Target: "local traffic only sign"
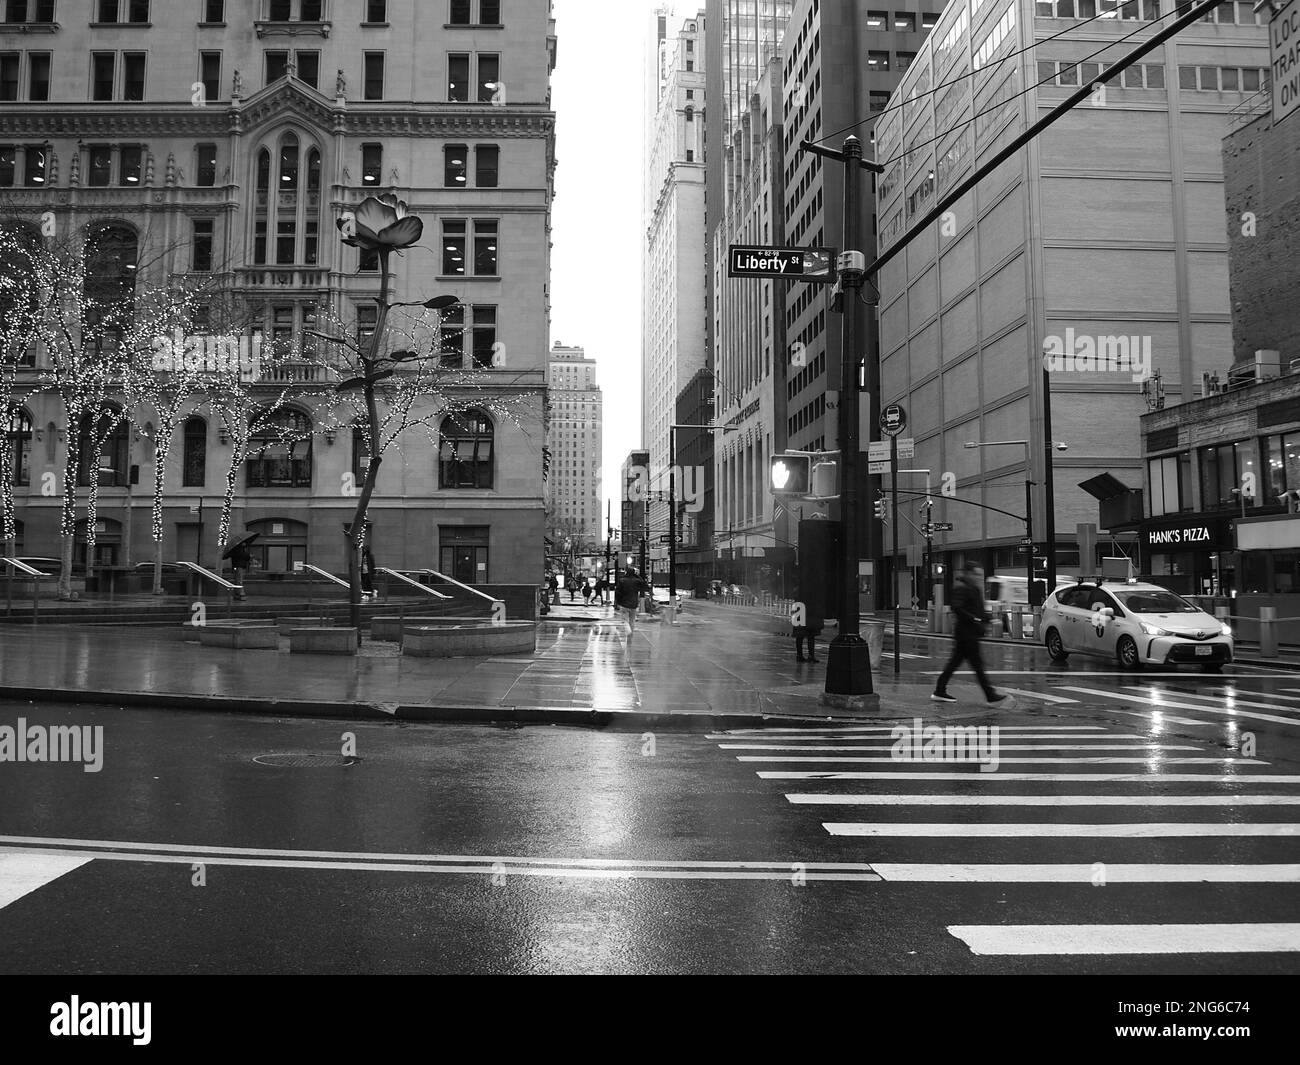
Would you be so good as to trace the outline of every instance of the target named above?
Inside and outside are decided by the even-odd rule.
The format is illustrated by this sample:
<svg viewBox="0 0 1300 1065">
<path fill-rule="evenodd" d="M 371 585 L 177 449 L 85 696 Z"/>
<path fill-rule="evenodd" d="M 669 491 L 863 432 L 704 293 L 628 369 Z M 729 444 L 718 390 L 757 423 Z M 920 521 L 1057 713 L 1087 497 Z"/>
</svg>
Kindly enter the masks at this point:
<svg viewBox="0 0 1300 1065">
<path fill-rule="evenodd" d="M 1272 119 L 1275 126 L 1300 107 L 1300 0 L 1274 6 L 1275 14 L 1269 24 L 1270 57 L 1272 68 L 1271 86 L 1272 96 Z"/>
<path fill-rule="evenodd" d="M 808 248 L 730 245 L 728 256 L 728 276 L 735 278 L 774 278 L 817 283 L 832 283 L 835 279 L 836 249 L 820 247 Z"/>
</svg>

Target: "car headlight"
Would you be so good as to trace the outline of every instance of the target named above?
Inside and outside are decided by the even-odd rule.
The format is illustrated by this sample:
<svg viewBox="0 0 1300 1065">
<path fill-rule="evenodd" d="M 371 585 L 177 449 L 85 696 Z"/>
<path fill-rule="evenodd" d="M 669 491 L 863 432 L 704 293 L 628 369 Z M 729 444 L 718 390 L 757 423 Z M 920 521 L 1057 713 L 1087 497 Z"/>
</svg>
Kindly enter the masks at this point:
<svg viewBox="0 0 1300 1065">
<path fill-rule="evenodd" d="M 1143 622 L 1140 627 L 1144 633 L 1151 636 L 1160 636 L 1171 635 L 1170 631 L 1154 625 Z"/>
<path fill-rule="evenodd" d="M 1225 623 L 1221 627 L 1221 635 L 1229 637 L 1233 635 L 1231 626 Z"/>
</svg>

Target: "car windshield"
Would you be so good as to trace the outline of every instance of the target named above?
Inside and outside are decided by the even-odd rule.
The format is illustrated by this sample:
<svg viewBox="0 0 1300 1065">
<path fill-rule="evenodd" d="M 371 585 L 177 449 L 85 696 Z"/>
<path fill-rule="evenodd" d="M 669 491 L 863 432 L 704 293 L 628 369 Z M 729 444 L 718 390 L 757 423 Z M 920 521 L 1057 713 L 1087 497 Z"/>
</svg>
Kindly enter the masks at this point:
<svg viewBox="0 0 1300 1065">
<path fill-rule="evenodd" d="M 1118 591 L 1114 593 L 1124 607 L 1135 613 L 1165 614 L 1170 613 L 1192 613 L 1201 612 L 1199 608 L 1171 592 L 1165 591 L 1133 590 L 1135 591 Z"/>
</svg>

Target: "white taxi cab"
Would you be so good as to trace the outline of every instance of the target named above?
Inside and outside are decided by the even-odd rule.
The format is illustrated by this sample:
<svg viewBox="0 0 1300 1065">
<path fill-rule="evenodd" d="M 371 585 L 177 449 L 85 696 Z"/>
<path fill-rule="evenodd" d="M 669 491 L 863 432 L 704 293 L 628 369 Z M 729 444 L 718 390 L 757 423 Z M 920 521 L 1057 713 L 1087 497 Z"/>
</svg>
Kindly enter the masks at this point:
<svg viewBox="0 0 1300 1065">
<path fill-rule="evenodd" d="M 1234 658 L 1232 628 L 1181 597 L 1157 585 L 1138 582 L 1084 582 L 1058 590 L 1044 604 L 1041 629 L 1046 647 L 1053 661 L 1064 662 L 1072 652 L 1115 659 L 1122 669 L 1138 669 L 1147 664 L 1172 665 L 1184 663 L 1199 665 L 1206 672 L 1217 672 Z"/>
</svg>

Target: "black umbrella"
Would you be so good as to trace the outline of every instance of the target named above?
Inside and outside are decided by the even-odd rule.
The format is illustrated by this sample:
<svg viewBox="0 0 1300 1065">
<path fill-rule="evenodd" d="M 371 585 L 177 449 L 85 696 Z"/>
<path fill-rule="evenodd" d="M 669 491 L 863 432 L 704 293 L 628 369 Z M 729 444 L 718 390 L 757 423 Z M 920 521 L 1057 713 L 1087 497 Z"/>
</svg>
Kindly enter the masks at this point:
<svg viewBox="0 0 1300 1065">
<path fill-rule="evenodd" d="M 259 538 L 260 534 L 254 533 L 248 535 L 237 541 L 231 544 L 226 548 L 221 557 L 224 560 L 229 559 L 235 551 L 242 547 L 246 547 Z"/>
</svg>

